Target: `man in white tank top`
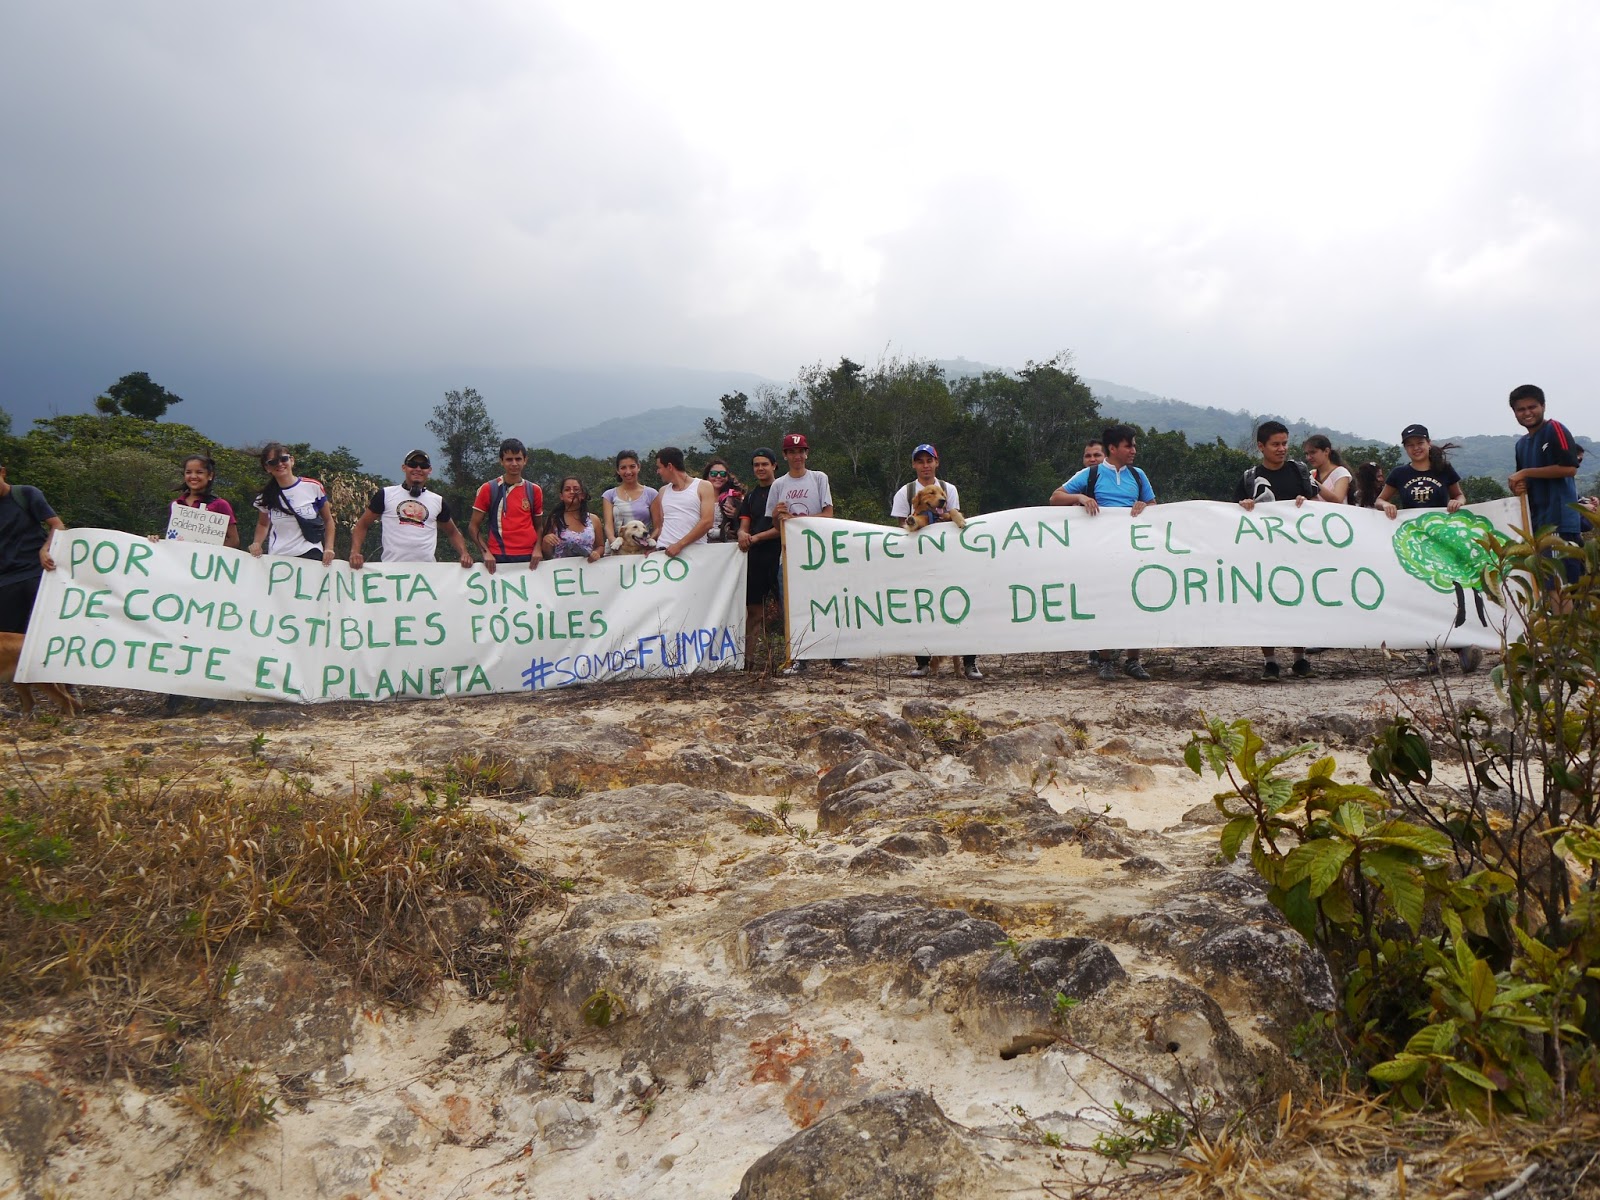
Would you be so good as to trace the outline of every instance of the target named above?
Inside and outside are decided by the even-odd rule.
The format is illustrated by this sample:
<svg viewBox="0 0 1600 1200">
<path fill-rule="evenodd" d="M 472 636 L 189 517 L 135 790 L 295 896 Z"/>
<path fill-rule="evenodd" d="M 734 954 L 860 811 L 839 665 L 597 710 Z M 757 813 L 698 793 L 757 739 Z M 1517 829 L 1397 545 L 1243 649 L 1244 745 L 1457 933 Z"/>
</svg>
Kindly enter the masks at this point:
<svg viewBox="0 0 1600 1200">
<path fill-rule="evenodd" d="M 653 537 L 669 556 L 676 557 L 690 544 L 705 543 L 715 515 L 715 489 L 709 481 L 691 476 L 686 472 L 683 451 L 676 447 L 667 447 L 658 451 L 656 458 L 658 474 L 665 484 L 652 503 Z"/>
</svg>

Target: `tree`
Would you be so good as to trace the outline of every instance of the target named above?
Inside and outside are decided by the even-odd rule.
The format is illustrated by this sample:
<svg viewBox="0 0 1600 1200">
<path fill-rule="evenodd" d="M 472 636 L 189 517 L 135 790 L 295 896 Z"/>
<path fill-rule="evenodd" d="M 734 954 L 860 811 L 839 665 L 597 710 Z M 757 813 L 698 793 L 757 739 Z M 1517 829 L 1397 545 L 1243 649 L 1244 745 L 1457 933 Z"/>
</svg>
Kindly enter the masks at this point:
<svg viewBox="0 0 1600 1200">
<path fill-rule="evenodd" d="M 182 398 L 153 381 L 147 372 L 127 373 L 107 389 L 106 393 L 96 399 L 95 404 L 98 411 L 109 416 L 123 415 L 149 421 L 158 421 L 171 405 L 182 402 Z"/>
<path fill-rule="evenodd" d="M 497 473 L 500 435 L 481 395 L 473 388 L 445 392 L 444 402 L 435 407 L 427 426 L 438 440 L 448 483 L 452 493 L 469 494 L 481 480 Z"/>
<path fill-rule="evenodd" d="M 1504 498 L 1510 495 L 1509 490 L 1498 480 L 1492 476 L 1469 476 L 1461 482 L 1463 494 L 1470 505 Z"/>
</svg>

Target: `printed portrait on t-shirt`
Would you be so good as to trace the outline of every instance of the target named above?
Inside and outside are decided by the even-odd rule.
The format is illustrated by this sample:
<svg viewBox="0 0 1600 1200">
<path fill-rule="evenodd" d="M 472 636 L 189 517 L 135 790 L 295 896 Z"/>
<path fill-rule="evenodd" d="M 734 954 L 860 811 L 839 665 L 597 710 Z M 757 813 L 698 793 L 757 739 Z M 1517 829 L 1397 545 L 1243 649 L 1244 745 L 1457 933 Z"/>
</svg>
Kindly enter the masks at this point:
<svg viewBox="0 0 1600 1200">
<path fill-rule="evenodd" d="M 427 507 L 417 500 L 408 498 L 400 502 L 396 508 L 396 518 L 400 524 L 422 527 L 426 525 L 428 514 Z"/>
</svg>

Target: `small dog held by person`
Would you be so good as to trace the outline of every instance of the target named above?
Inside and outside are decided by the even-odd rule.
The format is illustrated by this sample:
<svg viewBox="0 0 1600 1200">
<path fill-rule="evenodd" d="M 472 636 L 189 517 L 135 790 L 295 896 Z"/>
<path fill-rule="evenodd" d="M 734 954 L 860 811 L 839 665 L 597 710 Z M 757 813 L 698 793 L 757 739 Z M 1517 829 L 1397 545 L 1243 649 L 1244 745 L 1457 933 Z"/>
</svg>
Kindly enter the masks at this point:
<svg viewBox="0 0 1600 1200">
<path fill-rule="evenodd" d="M 624 523 L 618 531 L 618 536 L 608 543 L 608 552 L 615 554 L 640 555 L 648 554 L 657 547 L 644 522 L 637 520 L 631 520 Z"/>
<path fill-rule="evenodd" d="M 919 488 L 913 496 L 910 515 L 904 519 L 903 526 L 909 532 L 915 532 L 941 521 L 951 521 L 959 528 L 964 528 L 966 520 L 960 510 L 949 508 L 944 488 L 936 482 Z"/>
</svg>

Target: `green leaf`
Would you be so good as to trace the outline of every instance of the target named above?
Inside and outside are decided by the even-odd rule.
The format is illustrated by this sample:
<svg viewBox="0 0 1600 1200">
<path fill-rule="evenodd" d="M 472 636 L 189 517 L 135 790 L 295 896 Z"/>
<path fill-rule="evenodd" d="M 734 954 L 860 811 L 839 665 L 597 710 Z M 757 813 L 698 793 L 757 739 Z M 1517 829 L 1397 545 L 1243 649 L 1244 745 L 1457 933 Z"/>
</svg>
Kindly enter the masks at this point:
<svg viewBox="0 0 1600 1200">
<path fill-rule="evenodd" d="M 1244 815 L 1229 821 L 1223 830 L 1220 841 L 1220 850 L 1225 859 L 1231 862 L 1236 858 L 1243 840 L 1255 829 L 1255 819 L 1253 815 Z"/>
<path fill-rule="evenodd" d="M 1202 775 L 1203 765 L 1199 743 L 1192 738 L 1184 750 L 1184 762 L 1192 772 L 1198 776 Z"/>
<path fill-rule="evenodd" d="M 1479 1015 L 1485 1014 L 1493 1007 L 1498 988 L 1494 972 L 1487 962 L 1479 960 L 1473 964 L 1470 980 L 1470 998 L 1474 1008 Z"/>
<path fill-rule="evenodd" d="M 1333 816 L 1333 823 L 1351 837 L 1361 837 L 1367 829 L 1367 813 L 1362 805 L 1352 802 L 1347 802 L 1340 805 Z"/>
<path fill-rule="evenodd" d="M 1382 1083 L 1400 1083 L 1418 1077 L 1428 1066 L 1428 1059 L 1402 1053 L 1391 1060 L 1376 1064 L 1367 1070 L 1368 1077 Z"/>
<path fill-rule="evenodd" d="M 1310 778 L 1315 779 L 1322 778 L 1331 779 L 1336 769 L 1336 760 L 1331 756 L 1325 756 L 1312 764 L 1307 773 Z"/>
<path fill-rule="evenodd" d="M 1298 846 L 1286 856 L 1281 882 L 1288 884 L 1304 879 L 1309 881 L 1311 897 L 1321 896 L 1338 876 L 1344 864 L 1354 850 L 1352 843 L 1335 839 L 1323 839 Z"/>
<path fill-rule="evenodd" d="M 1290 780 L 1278 777 L 1267 777 L 1258 780 L 1256 786 L 1258 795 L 1269 812 L 1276 813 L 1289 806 L 1294 800 L 1293 784 Z"/>
<path fill-rule="evenodd" d="M 1412 1035 L 1405 1047 L 1405 1053 L 1424 1056 L 1446 1055 L 1455 1047 L 1457 1035 L 1457 1024 L 1453 1021 L 1446 1021 L 1438 1024 L 1425 1026 Z"/>
<path fill-rule="evenodd" d="M 1474 1069 L 1458 1061 L 1452 1060 L 1445 1064 L 1446 1069 L 1475 1086 L 1487 1092 L 1494 1092 L 1499 1090 L 1493 1082 L 1486 1076 Z"/>
<path fill-rule="evenodd" d="M 1382 824 L 1371 831 L 1368 839 L 1415 850 L 1420 853 L 1434 857 L 1447 857 L 1452 853 L 1453 848 L 1450 838 L 1440 831 L 1401 820 L 1392 820 Z"/>
<path fill-rule="evenodd" d="M 1327 919 L 1335 925 L 1348 928 L 1356 921 L 1356 913 L 1348 891 L 1341 880 L 1337 880 L 1319 898 L 1321 909 Z"/>
<path fill-rule="evenodd" d="M 1290 924 L 1310 943 L 1315 944 L 1317 908 L 1309 893 L 1309 884 L 1304 879 L 1282 893 L 1282 901 L 1279 907 Z"/>
<path fill-rule="evenodd" d="M 1411 928 L 1414 933 L 1419 932 L 1422 921 L 1425 897 L 1419 874 L 1414 867 L 1385 850 L 1363 855 L 1362 862 L 1363 873 L 1377 883 L 1397 913 Z"/>
</svg>

